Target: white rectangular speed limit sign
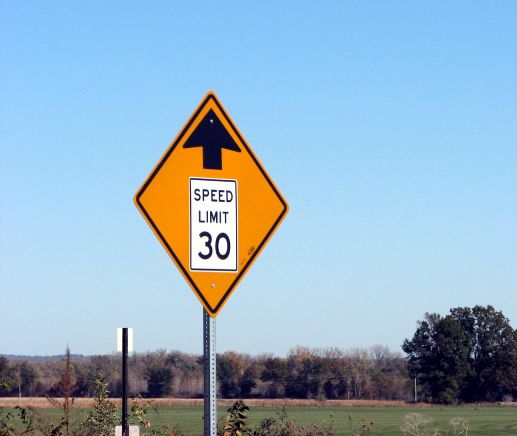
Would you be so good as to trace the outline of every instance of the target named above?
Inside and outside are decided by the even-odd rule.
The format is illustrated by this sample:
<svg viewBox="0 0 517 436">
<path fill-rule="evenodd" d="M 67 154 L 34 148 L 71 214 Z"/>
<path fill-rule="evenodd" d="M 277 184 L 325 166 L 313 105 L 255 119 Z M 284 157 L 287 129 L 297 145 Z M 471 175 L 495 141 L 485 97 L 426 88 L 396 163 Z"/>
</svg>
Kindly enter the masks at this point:
<svg viewBox="0 0 517 436">
<path fill-rule="evenodd" d="M 237 271 L 238 238 L 237 195 L 237 181 L 222 179 L 190 178 L 190 270 L 195 271 L 223 271 L 233 272 Z"/>
</svg>

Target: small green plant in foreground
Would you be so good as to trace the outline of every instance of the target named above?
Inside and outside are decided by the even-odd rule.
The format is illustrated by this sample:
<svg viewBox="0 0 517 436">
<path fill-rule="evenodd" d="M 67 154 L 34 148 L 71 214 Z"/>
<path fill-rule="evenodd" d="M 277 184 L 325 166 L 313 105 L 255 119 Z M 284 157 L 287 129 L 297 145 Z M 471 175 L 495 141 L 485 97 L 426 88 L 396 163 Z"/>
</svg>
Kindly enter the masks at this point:
<svg viewBox="0 0 517 436">
<path fill-rule="evenodd" d="M 99 374 L 94 381 L 94 388 L 95 396 L 93 410 L 90 411 L 83 423 L 85 428 L 89 434 L 101 436 L 111 436 L 114 428 L 119 419 L 119 415 L 115 404 L 108 400 L 107 384 L 102 374 Z"/>
<path fill-rule="evenodd" d="M 222 429 L 223 430 L 218 430 L 218 435 L 229 436 L 242 436 L 250 434 L 247 425 L 248 415 L 247 417 L 247 412 L 249 408 L 242 399 L 235 402 L 227 411 L 226 421 Z"/>
<path fill-rule="evenodd" d="M 351 414 L 348 416 L 349 420 L 349 431 L 351 436 L 362 436 L 372 434 L 374 430 L 374 424 L 372 420 L 368 421 L 367 417 L 362 417 L 359 422 L 359 428 L 355 429 L 353 425 L 353 417 Z"/>
<path fill-rule="evenodd" d="M 439 428 L 433 425 L 433 419 L 430 417 L 421 413 L 410 413 L 405 416 L 403 423 L 400 428 L 403 434 L 409 436 L 432 436 L 447 435 L 452 434 L 448 431 L 443 431 Z M 469 425 L 469 421 L 464 418 L 457 417 L 450 420 L 450 424 L 453 436 L 468 436 Z"/>
<path fill-rule="evenodd" d="M 219 426 L 218 435 L 221 436 L 329 436 L 334 435 L 332 416 L 330 422 L 323 422 L 319 424 L 312 424 L 306 427 L 300 426 L 294 421 L 289 419 L 284 409 L 278 413 L 276 417 L 269 417 L 261 421 L 257 428 L 249 428 L 247 422 L 248 418 L 247 411 L 250 410 L 243 400 L 239 400 L 232 405 L 228 410 L 224 424 Z"/>
<path fill-rule="evenodd" d="M 12 420 L 15 416 L 13 414 L 9 412 L 5 412 L 3 408 L 0 408 L 0 436 L 8 436 L 14 433 L 14 428 L 12 425 Z"/>
<path fill-rule="evenodd" d="M 143 427 L 143 432 L 141 432 L 141 436 L 181 436 L 182 433 L 178 426 L 171 427 L 167 425 L 163 425 L 158 428 L 154 428 L 152 422 L 149 417 L 149 411 L 152 410 L 158 417 L 159 415 L 158 408 L 152 404 L 150 400 L 145 401 L 139 396 L 133 400 L 131 411 L 130 422 L 136 424 L 140 427 Z"/>
</svg>

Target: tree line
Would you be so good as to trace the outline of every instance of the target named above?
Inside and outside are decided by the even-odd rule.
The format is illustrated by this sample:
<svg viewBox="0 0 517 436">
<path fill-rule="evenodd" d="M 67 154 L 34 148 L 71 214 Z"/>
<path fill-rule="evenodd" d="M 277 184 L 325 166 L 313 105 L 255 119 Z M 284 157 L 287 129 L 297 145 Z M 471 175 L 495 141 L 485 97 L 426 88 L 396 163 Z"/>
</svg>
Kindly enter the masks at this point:
<svg viewBox="0 0 517 436">
<path fill-rule="evenodd" d="M 224 398 L 250 398 L 354 399 L 405 400 L 411 396 L 411 383 L 408 376 L 405 360 L 401 354 L 392 352 L 387 347 L 378 345 L 367 349 L 344 350 L 336 348 L 323 349 L 295 348 L 285 357 L 278 357 L 268 354 L 255 356 L 229 351 L 217 355 L 217 374 L 219 395 Z M 203 396 L 203 357 L 176 351 L 159 350 L 142 354 L 135 353 L 129 357 L 129 387 L 131 395 L 141 395 L 145 397 L 171 397 L 194 398 Z M 34 361 L 0 358 L 0 396 L 60 396 L 65 359 L 47 359 Z M 94 382 L 98 374 L 104 375 L 111 396 L 121 396 L 121 358 L 117 355 L 103 355 L 84 357 L 71 355 L 73 382 L 72 394 L 77 397 L 90 397 L 94 395 Z"/>
<path fill-rule="evenodd" d="M 419 401 L 442 403 L 488 402 L 517 399 L 517 331 L 510 326 L 509 320 L 491 306 L 454 307 L 447 316 L 427 313 L 418 324 L 413 338 L 405 340 L 402 345 L 405 356 L 380 345 L 365 349 L 344 350 L 339 348 L 315 349 L 296 347 L 285 358 L 268 354 L 254 356 L 230 351 L 217 355 L 218 394 L 223 398 L 266 398 L 329 399 L 413 400 L 416 394 Z M 129 359 L 129 394 L 147 397 L 171 397 L 194 398 L 203 396 L 203 357 L 178 351 L 158 351 L 131 355 Z M 42 396 L 59 397 L 62 389 L 65 359 L 19 360 L 0 356 L 0 396 Z M 73 384 L 72 394 L 77 397 L 93 397 L 96 377 L 102 373 L 112 397 L 121 396 L 121 357 L 116 355 L 71 356 Z"/>
</svg>

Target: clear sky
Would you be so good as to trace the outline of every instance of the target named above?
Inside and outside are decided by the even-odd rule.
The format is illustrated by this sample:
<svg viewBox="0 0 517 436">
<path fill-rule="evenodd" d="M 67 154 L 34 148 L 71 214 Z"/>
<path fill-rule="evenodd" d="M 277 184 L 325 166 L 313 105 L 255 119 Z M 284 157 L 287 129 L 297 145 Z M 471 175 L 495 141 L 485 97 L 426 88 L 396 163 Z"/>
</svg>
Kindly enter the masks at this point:
<svg viewBox="0 0 517 436">
<path fill-rule="evenodd" d="M 217 318 L 218 351 L 285 354 L 296 345 L 351 348 L 383 344 L 397 351 L 426 311 L 445 314 L 451 307 L 491 304 L 517 325 L 517 3 L 513 1 L 423 2 L 333 1 L 123 2 L 24 2 L 0 1 L 0 353 L 58 354 L 68 345 L 75 354 L 111 353 L 116 347 L 115 328 L 133 326 L 137 352 L 163 348 L 202 353 L 202 310 L 200 304 L 134 206 L 133 195 L 207 91 L 214 90 L 290 204 L 292 211 Z"/>
</svg>

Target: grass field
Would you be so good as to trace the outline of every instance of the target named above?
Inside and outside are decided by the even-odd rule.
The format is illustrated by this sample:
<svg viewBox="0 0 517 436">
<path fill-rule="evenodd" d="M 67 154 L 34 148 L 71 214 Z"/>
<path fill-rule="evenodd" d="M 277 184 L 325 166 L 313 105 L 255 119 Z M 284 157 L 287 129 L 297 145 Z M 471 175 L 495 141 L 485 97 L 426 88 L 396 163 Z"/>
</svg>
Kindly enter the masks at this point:
<svg viewBox="0 0 517 436">
<path fill-rule="evenodd" d="M 417 412 L 422 413 L 433 418 L 433 425 L 444 431 L 451 428 L 449 424 L 452 418 L 459 417 L 467 419 L 470 425 L 469 435 L 503 435 L 508 436 L 517 434 L 517 409 L 506 407 L 470 407 L 422 408 L 398 407 L 355 407 L 351 408 L 343 407 L 329 408 L 307 407 L 286 408 L 287 416 L 301 425 L 308 425 L 312 423 L 333 420 L 335 430 L 337 435 L 349 435 L 349 416 L 352 415 L 354 427 L 358 426 L 359 420 L 363 417 L 374 422 L 374 432 L 383 435 L 401 435 L 400 427 L 406 414 Z M 202 409 L 197 407 L 177 407 L 173 408 L 160 408 L 159 422 L 166 424 L 177 423 L 186 435 L 199 435 L 202 424 Z M 257 425 L 262 419 L 273 416 L 278 413 L 279 409 L 264 407 L 252 408 L 248 415 L 251 426 Z M 224 416 L 226 409 L 219 409 L 219 416 Z"/>
<path fill-rule="evenodd" d="M 433 426 L 441 430 L 440 435 L 453 435 L 449 420 L 459 417 L 469 420 L 469 435 L 502 436 L 517 435 L 517 408 L 502 406 L 468 406 L 460 407 L 451 406 L 447 407 L 289 407 L 285 409 L 289 418 L 301 425 L 308 425 L 313 423 L 333 420 L 336 435 L 349 435 L 349 415 L 353 417 L 353 424 L 356 429 L 361 418 L 365 417 L 374 422 L 374 434 L 385 435 L 402 435 L 400 428 L 406 414 L 417 412 L 433 418 Z M 173 407 L 159 407 L 157 416 L 152 410 L 149 415 L 154 425 L 158 426 L 163 424 L 179 426 L 185 435 L 202 435 L 202 406 L 175 406 Z M 259 407 L 251 407 L 249 414 L 249 421 L 251 426 L 255 426 L 264 418 L 275 416 L 282 409 L 273 407 Z M 41 412 L 52 415 L 58 415 L 60 411 L 42 408 Z M 226 407 L 221 407 L 218 412 L 220 417 L 225 417 Z"/>
</svg>

